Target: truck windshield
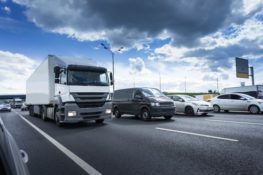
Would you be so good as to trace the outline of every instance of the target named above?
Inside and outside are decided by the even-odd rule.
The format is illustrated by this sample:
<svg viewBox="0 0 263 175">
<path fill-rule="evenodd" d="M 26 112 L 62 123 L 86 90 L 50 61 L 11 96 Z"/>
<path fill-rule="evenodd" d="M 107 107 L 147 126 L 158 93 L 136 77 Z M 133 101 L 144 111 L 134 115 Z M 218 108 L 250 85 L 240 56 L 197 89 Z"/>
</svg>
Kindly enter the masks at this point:
<svg viewBox="0 0 263 175">
<path fill-rule="evenodd" d="M 68 73 L 68 84 L 71 85 L 77 85 L 94 86 L 108 86 L 109 84 L 108 77 L 106 72 L 101 72 L 89 71 L 69 70 Z"/>
<path fill-rule="evenodd" d="M 141 90 L 143 91 L 142 92 L 145 97 L 150 97 L 151 96 L 156 97 L 160 97 L 165 96 L 162 92 L 156 89 L 146 88 L 148 89 L 145 88 Z"/>
</svg>

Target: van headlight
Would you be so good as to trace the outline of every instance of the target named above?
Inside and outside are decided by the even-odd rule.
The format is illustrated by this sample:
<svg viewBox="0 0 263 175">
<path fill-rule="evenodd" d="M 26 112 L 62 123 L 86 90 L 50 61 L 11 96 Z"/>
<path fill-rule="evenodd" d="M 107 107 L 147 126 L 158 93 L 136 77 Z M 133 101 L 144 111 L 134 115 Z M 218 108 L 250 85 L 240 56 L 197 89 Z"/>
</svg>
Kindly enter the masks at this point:
<svg viewBox="0 0 263 175">
<path fill-rule="evenodd" d="M 112 101 L 112 94 L 110 92 L 107 96 L 106 101 L 108 102 Z"/>
<path fill-rule="evenodd" d="M 68 117 L 73 117 L 77 116 L 77 112 L 75 111 L 68 111 Z"/>
<path fill-rule="evenodd" d="M 151 106 L 160 106 L 160 103 L 156 102 L 153 102 L 152 101 Z"/>
</svg>

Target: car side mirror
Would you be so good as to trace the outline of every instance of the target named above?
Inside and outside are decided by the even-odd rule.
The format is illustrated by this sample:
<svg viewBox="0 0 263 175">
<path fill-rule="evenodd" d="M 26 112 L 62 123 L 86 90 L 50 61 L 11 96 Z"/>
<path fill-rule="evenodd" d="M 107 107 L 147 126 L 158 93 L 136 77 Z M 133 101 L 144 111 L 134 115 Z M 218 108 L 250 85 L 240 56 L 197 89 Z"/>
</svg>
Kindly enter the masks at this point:
<svg viewBox="0 0 263 175">
<path fill-rule="evenodd" d="M 186 102 L 182 99 L 179 99 L 179 102 Z"/>
<path fill-rule="evenodd" d="M 55 66 L 57 67 L 54 67 L 55 81 L 55 83 L 59 83 L 59 77 L 61 68 L 59 66 Z"/>
<path fill-rule="evenodd" d="M 239 99 L 245 101 L 248 99 L 244 98 Z"/>
<path fill-rule="evenodd" d="M 112 72 L 110 72 L 110 85 L 113 85 L 114 83 L 113 76 Z"/>
</svg>

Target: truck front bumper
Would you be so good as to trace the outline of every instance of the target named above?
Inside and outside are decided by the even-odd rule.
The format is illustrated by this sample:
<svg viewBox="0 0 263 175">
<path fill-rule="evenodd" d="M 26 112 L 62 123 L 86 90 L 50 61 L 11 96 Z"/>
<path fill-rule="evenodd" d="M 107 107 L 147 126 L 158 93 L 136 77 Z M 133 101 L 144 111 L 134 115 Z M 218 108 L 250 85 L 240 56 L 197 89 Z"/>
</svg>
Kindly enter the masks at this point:
<svg viewBox="0 0 263 175">
<path fill-rule="evenodd" d="M 81 108 L 75 103 L 66 103 L 64 107 L 64 117 L 61 117 L 61 122 L 64 123 L 76 123 L 84 121 L 94 120 L 107 119 L 111 118 L 111 102 L 106 102 L 102 107 L 86 108 Z M 73 116 L 69 116 L 68 114 L 70 113 L 74 113 L 77 115 Z"/>
</svg>

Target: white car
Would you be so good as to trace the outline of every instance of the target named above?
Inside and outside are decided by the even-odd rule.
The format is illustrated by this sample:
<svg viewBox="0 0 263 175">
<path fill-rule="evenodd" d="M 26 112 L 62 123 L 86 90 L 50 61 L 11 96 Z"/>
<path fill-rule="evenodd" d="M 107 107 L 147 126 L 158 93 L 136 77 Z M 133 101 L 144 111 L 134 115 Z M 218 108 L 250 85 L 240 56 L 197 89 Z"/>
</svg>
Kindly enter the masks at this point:
<svg viewBox="0 0 263 175">
<path fill-rule="evenodd" d="M 172 99 L 173 99 L 176 106 L 176 112 L 181 113 L 183 113 L 187 115 L 199 115 L 197 114 L 205 115 L 209 112 L 213 111 L 213 107 L 212 107 L 211 103 L 209 103 L 205 101 L 201 100 L 191 96 L 185 95 L 175 95 L 171 96 L 168 96 Z"/>
<path fill-rule="evenodd" d="M 248 111 L 253 114 L 255 114 L 259 113 L 263 111 L 263 100 L 261 99 L 257 99 L 251 96 L 239 93 L 232 93 L 230 94 L 226 94 L 215 97 L 211 100 L 214 110 L 214 112 L 219 112 L 222 110 L 226 112 L 231 111 Z"/>
<path fill-rule="evenodd" d="M 9 103 L 3 103 L 1 104 L 0 105 L 0 111 L 6 111 L 11 112 L 11 107 Z"/>
</svg>

